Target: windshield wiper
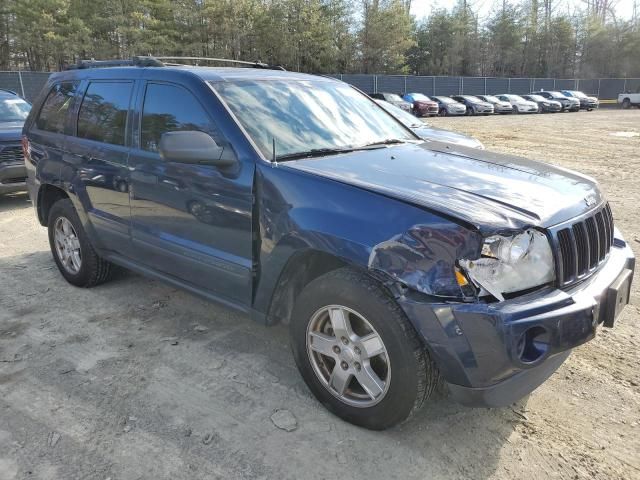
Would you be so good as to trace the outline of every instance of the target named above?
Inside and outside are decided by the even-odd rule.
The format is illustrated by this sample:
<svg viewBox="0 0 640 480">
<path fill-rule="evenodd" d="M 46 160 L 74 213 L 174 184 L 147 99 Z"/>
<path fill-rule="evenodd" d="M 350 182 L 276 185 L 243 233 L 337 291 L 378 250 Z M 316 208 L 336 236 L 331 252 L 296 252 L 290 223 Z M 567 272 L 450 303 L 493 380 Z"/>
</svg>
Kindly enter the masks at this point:
<svg viewBox="0 0 640 480">
<path fill-rule="evenodd" d="M 277 162 L 283 161 L 306 158 L 310 158 L 317 157 L 326 156 L 343 153 L 348 153 L 354 151 L 354 148 L 320 148 L 308 150 L 309 151 L 296 152 L 277 156 Z"/>
<path fill-rule="evenodd" d="M 393 138 L 389 138 L 391 139 L 387 139 L 380 141 L 369 143 L 356 148 L 359 149 L 364 149 L 370 147 L 381 147 L 386 145 L 390 145 L 406 143 L 406 140 L 397 139 Z"/>
</svg>

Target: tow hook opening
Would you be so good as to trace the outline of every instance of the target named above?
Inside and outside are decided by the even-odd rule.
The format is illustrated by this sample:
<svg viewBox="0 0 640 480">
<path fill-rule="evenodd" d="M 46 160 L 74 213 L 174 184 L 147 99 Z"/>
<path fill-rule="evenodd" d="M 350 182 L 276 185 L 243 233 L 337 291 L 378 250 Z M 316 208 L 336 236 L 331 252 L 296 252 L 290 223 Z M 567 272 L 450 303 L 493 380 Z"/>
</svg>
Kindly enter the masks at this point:
<svg viewBox="0 0 640 480">
<path fill-rule="evenodd" d="M 518 341 L 517 348 L 517 355 L 521 362 L 529 364 L 536 362 L 546 354 L 549 348 L 550 335 L 546 328 L 539 326 L 534 326 L 522 333 Z"/>
</svg>

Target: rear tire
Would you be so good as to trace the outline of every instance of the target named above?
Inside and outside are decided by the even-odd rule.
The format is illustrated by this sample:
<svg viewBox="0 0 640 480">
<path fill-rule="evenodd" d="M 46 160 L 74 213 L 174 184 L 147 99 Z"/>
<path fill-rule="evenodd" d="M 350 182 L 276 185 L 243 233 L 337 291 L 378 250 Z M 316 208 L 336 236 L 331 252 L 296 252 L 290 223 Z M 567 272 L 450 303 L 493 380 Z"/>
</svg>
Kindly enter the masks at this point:
<svg viewBox="0 0 640 480">
<path fill-rule="evenodd" d="M 629 98 L 625 98 L 622 103 L 622 108 L 624 109 L 628 109 L 631 107 L 631 103 Z"/>
<path fill-rule="evenodd" d="M 294 358 L 304 380 L 317 399 L 331 412 L 349 422 L 369 429 L 382 430 L 404 421 L 421 406 L 433 391 L 438 380 L 437 370 L 403 311 L 381 286 L 367 275 L 348 268 L 343 268 L 328 273 L 309 283 L 296 300 L 290 327 L 291 342 Z"/>
<path fill-rule="evenodd" d="M 73 285 L 86 288 L 93 287 L 110 279 L 113 271 L 113 265 L 100 257 L 95 251 L 88 238 L 71 200 L 63 199 L 58 201 L 51 207 L 48 220 L 48 232 L 50 247 L 55 261 L 61 273 L 66 280 Z"/>
</svg>

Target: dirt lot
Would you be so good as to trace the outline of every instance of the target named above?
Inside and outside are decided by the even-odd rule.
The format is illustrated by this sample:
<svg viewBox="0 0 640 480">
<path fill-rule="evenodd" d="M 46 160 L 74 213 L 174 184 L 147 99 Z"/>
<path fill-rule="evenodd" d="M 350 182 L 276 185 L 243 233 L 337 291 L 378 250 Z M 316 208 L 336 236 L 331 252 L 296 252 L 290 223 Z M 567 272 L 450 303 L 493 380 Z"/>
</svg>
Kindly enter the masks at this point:
<svg viewBox="0 0 640 480">
<path fill-rule="evenodd" d="M 202 479 L 447 478 L 476 479 L 562 478 L 640 479 L 640 278 L 636 275 L 632 301 L 614 330 L 601 330 L 595 340 L 577 350 L 552 378 L 523 402 L 506 409 L 468 409 L 453 404 L 441 393 L 409 423 L 386 432 L 371 432 L 351 426 L 328 414 L 310 395 L 293 365 L 285 327 L 265 328 L 235 314 L 154 281 L 126 273 L 107 285 L 90 290 L 75 289 L 64 282 L 51 260 L 44 228 L 39 227 L 25 195 L 0 200 L 0 479 Z M 548 115 L 433 119 L 432 124 L 477 135 L 489 148 L 545 160 L 580 170 L 598 178 L 611 201 L 616 222 L 636 252 L 640 253 L 640 137 L 612 136 L 616 132 L 640 132 L 640 110 Z M 270 417 L 283 408 L 296 418 L 297 428 L 290 432 L 277 428 Z"/>
</svg>

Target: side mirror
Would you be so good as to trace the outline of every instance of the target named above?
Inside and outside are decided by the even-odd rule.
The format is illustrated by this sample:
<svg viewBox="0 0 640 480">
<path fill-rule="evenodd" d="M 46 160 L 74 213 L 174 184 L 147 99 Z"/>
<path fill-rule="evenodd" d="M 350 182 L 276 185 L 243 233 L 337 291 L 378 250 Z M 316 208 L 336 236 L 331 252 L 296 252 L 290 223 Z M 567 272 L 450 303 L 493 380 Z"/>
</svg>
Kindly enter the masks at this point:
<svg viewBox="0 0 640 480">
<path fill-rule="evenodd" d="M 222 168 L 229 167 L 236 163 L 236 159 L 234 154 L 230 148 L 226 148 L 218 145 L 214 139 L 208 134 L 200 131 L 176 131 L 164 133 L 162 136 L 159 145 L 159 152 L 161 157 L 166 161 L 189 164 L 202 164 L 211 165 Z"/>
</svg>

